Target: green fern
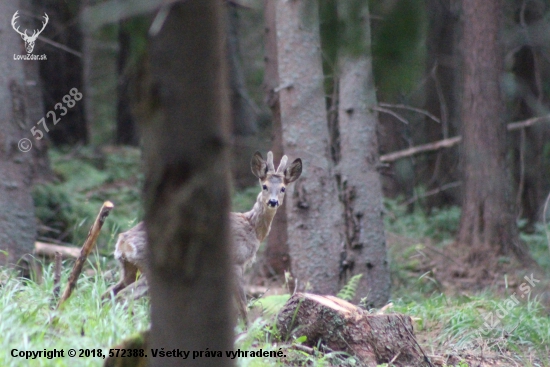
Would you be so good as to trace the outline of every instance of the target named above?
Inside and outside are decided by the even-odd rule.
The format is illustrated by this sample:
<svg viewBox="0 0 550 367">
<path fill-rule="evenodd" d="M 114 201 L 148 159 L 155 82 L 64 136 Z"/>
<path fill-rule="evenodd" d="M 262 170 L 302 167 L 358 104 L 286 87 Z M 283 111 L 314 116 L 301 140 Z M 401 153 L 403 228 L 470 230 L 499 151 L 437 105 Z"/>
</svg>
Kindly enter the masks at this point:
<svg viewBox="0 0 550 367">
<path fill-rule="evenodd" d="M 351 301 L 355 296 L 361 278 L 363 274 L 359 272 L 359 274 L 354 275 L 340 291 L 337 295 L 337 297 L 343 299 L 347 301 Z"/>
</svg>

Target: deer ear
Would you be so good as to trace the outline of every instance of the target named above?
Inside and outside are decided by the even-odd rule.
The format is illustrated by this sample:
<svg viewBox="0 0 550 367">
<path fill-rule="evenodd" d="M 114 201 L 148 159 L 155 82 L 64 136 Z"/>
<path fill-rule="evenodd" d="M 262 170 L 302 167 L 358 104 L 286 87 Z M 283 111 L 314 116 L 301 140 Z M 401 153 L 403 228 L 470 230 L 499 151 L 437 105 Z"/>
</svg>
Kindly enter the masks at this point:
<svg viewBox="0 0 550 367">
<path fill-rule="evenodd" d="M 297 159 L 293 161 L 291 165 L 286 168 L 284 172 L 284 179 L 285 185 L 295 181 L 299 178 L 302 172 L 302 162 L 300 158 L 297 158 Z"/>
<path fill-rule="evenodd" d="M 262 156 L 260 152 L 256 151 L 254 154 L 251 161 L 251 168 L 252 172 L 255 176 L 261 180 L 265 179 L 267 175 L 267 165 Z"/>
</svg>

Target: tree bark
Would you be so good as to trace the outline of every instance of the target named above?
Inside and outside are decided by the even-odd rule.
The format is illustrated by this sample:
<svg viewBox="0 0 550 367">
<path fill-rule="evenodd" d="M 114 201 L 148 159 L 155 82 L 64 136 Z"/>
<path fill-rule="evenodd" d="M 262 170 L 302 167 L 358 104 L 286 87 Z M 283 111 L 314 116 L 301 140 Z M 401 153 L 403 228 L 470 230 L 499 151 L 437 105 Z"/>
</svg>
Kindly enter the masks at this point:
<svg viewBox="0 0 550 367">
<path fill-rule="evenodd" d="M 280 99 L 284 152 L 291 157 L 301 157 L 304 162 L 304 171 L 299 181 L 287 192 L 288 241 L 291 257 L 293 273 L 301 289 L 308 288 L 311 293 L 335 294 L 339 287 L 340 254 L 343 249 L 344 239 L 342 235 L 342 205 L 339 201 L 330 156 L 329 136 L 324 94 L 320 44 L 318 4 L 316 0 L 298 0 L 294 1 L 276 1 L 278 65 L 280 85 L 277 89 Z"/>
<path fill-rule="evenodd" d="M 131 32 L 127 30 L 129 25 L 132 20 L 121 20 L 118 26 L 118 42 L 117 65 L 117 119 L 116 144 L 125 145 L 139 146 L 139 137 L 135 120 L 131 112 L 130 95 L 130 89 L 129 67 L 130 55 L 132 51 L 131 46 Z"/>
<path fill-rule="evenodd" d="M 229 102 L 226 75 L 224 34 L 225 30 L 222 3 L 216 0 L 191 0 L 172 4 L 168 15 L 159 33 L 150 39 L 146 76 L 139 78 L 142 85 L 137 109 L 143 142 L 146 168 L 145 199 L 145 222 L 148 234 L 148 257 L 150 273 L 146 273 L 151 299 L 151 337 L 147 344 L 154 348 L 206 351 L 224 351 L 232 349 L 231 284 L 228 220 L 229 208 L 229 180 L 227 159 Z M 149 360 L 152 366 L 229 366 L 233 363 L 225 358 L 201 358 L 190 360 L 175 358 Z"/>
<path fill-rule="evenodd" d="M 346 236 L 346 259 L 341 271 L 348 275 L 363 274 L 355 298 L 357 302 L 366 296 L 368 304 L 377 307 L 383 306 L 390 297 L 390 280 L 386 249 L 384 226 L 382 215 L 382 192 L 380 180 L 376 167 L 379 157 L 377 135 L 378 118 L 372 107 L 377 105 L 377 101 L 373 77 L 368 3 L 364 2 L 360 9 L 353 7 L 347 2 L 339 2 L 338 11 L 341 22 L 349 27 L 360 27 L 362 36 L 359 55 L 353 56 L 350 51 L 342 47 L 339 51 L 339 94 L 338 125 L 340 141 L 340 149 L 337 180 L 339 185 L 340 197 L 344 205 L 344 213 Z M 344 32 L 343 37 L 350 33 Z"/>
<path fill-rule="evenodd" d="M 52 44 L 40 41 L 36 43 L 35 54 L 47 54 L 47 60 L 39 62 L 40 75 L 42 82 L 42 93 L 44 101 L 41 117 L 48 111 L 53 109 L 56 104 L 62 101 L 63 96 L 68 94 L 70 88 L 75 88 L 84 93 L 83 86 L 83 65 L 80 53 L 82 46 L 82 34 L 79 28 L 79 24 L 73 20 L 78 16 L 78 7 L 72 6 L 67 2 L 60 2 L 56 0 L 32 0 L 35 7 L 39 11 L 36 15 L 46 12 L 50 20 L 43 34 L 59 46 L 53 46 Z M 49 124 L 50 131 L 47 136 L 55 145 L 85 144 L 88 139 L 88 135 L 84 112 L 84 101 L 80 100 L 74 107 L 69 109 L 67 113 L 57 125 Z M 59 45 L 66 47 L 70 52 L 65 49 L 61 49 Z"/>
<path fill-rule="evenodd" d="M 276 158 L 284 156 L 282 133 L 281 116 L 279 95 L 275 90 L 279 84 L 278 66 L 277 43 L 276 14 L 276 0 L 264 0 L 265 38 L 265 69 L 264 88 L 266 95 L 266 101 L 272 112 L 272 146 L 271 150 Z M 287 223 L 287 216 L 285 210 L 281 210 L 274 218 L 271 227 L 270 235 L 267 240 L 267 244 L 264 257 L 266 274 L 282 276 L 285 270 L 290 270 L 290 258 L 288 242 Z"/>
<path fill-rule="evenodd" d="M 118 30 L 118 23 L 107 25 L 93 32 L 82 28 L 83 35 L 82 52 L 84 86 L 85 118 L 88 130 L 89 143 L 96 146 L 104 144 L 113 144 L 116 139 L 116 126 L 112 123 L 117 120 L 117 98 L 118 84 L 117 72 Z M 83 1 L 83 7 L 93 2 L 89 0 Z"/>
<path fill-rule="evenodd" d="M 4 56 L 0 62 L 0 120 L 0 265 L 15 264 L 26 254 L 32 253 L 36 234 L 36 221 L 34 215 L 34 207 L 31 195 L 32 171 L 33 161 L 31 152 L 22 150 L 34 141 L 30 132 L 30 126 L 28 122 L 29 108 L 39 101 L 30 100 L 26 92 L 24 62 L 34 62 L 14 60 L 9 55 L 20 54 L 26 54 L 23 41 L 17 33 L 5 26 L 4 31 L 0 32 L 0 53 Z M 0 14 L 1 24 L 9 25 L 14 14 L 20 7 L 19 1 L 15 0 L 0 1 Z M 21 143 L 22 138 L 30 139 L 30 141 Z"/>
<path fill-rule="evenodd" d="M 241 60 L 241 54 L 239 44 L 239 36 L 238 27 L 239 19 L 238 8 L 236 4 L 230 2 L 226 2 L 227 12 L 227 47 L 228 69 L 231 97 L 231 105 L 233 116 L 233 134 L 240 136 L 253 135 L 257 133 L 257 128 L 255 111 L 251 105 L 253 103 L 246 87 L 244 72 Z"/>
<path fill-rule="evenodd" d="M 43 92 L 43 84 L 40 75 L 40 67 L 50 60 L 45 60 L 41 62 L 27 62 L 23 63 L 25 75 L 25 88 L 24 92 L 27 100 L 31 102 L 26 104 L 26 117 L 29 128 L 38 122 L 45 115 Z M 51 169 L 48 155 L 49 137 L 43 139 L 33 141 L 33 148 L 29 154 L 32 154 L 33 160 L 32 171 L 33 183 L 47 182 L 53 179 L 54 174 Z M 20 2 L 20 11 L 27 12 L 33 14 L 37 17 L 43 16 L 42 7 L 35 1 L 29 2 Z M 36 19 L 32 19 L 24 17 L 28 19 L 21 19 L 21 28 L 33 29 L 36 25 Z M 38 55 L 45 54 L 46 43 L 39 41 L 35 43 L 34 53 Z"/>
<path fill-rule="evenodd" d="M 463 40 L 464 63 L 463 98 L 462 105 L 463 131 L 462 135 L 463 179 L 464 185 L 461 220 L 457 240 L 459 244 L 471 250 L 470 261 L 482 261 L 482 252 L 493 249 L 496 254 L 507 254 L 512 253 L 524 260 L 526 251 L 519 241 L 516 219 L 516 211 L 506 159 L 506 112 L 500 89 L 500 79 L 503 68 L 503 58 L 501 46 L 498 38 L 500 29 L 502 4 L 500 0 L 477 1 L 473 0 L 463 0 L 464 29 Z"/>
<path fill-rule="evenodd" d="M 326 347 L 333 351 L 343 351 L 355 356 L 359 361 L 361 366 L 375 367 L 383 363 L 389 363 L 393 366 L 426 366 L 431 365 L 424 360 L 425 356 L 415 339 L 412 323 L 410 317 L 398 314 L 372 315 L 346 301 L 332 296 L 322 296 L 304 293 L 296 293 L 287 302 L 277 316 L 277 327 L 283 341 L 289 340 L 293 337 L 307 336 L 305 345 L 322 349 Z"/>
</svg>

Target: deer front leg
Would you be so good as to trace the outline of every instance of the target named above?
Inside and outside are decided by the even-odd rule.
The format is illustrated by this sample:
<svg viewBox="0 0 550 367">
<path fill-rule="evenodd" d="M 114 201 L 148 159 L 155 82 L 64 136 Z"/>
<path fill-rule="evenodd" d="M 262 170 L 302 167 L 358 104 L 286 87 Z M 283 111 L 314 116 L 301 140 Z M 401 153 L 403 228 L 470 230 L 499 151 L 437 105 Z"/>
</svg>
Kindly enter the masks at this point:
<svg viewBox="0 0 550 367">
<path fill-rule="evenodd" d="M 243 269 L 237 265 L 235 268 L 235 279 L 236 289 L 235 298 L 237 305 L 240 317 L 241 317 L 244 323 L 246 328 L 248 327 L 248 322 L 247 311 L 248 305 L 244 285 Z"/>
<path fill-rule="evenodd" d="M 102 300 L 109 299 L 111 295 L 116 296 L 121 290 L 125 288 L 129 285 L 136 281 L 137 274 L 138 268 L 136 265 L 131 263 L 126 260 L 120 260 L 121 264 L 121 271 L 122 271 L 121 275 L 120 280 L 117 284 L 109 288 L 102 296 Z"/>
</svg>

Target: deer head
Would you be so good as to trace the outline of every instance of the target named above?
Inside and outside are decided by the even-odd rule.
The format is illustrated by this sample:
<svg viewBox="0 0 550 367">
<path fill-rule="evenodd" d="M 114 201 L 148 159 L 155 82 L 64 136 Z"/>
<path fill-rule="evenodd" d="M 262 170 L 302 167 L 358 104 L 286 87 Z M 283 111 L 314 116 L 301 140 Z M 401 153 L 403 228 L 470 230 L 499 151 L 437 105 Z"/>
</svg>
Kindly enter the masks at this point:
<svg viewBox="0 0 550 367">
<path fill-rule="evenodd" d="M 292 182 L 296 181 L 300 176 L 302 172 L 302 162 L 300 158 L 295 159 L 290 166 L 286 167 L 288 158 L 286 155 L 282 157 L 279 167 L 275 170 L 273 162 L 273 155 L 271 151 L 267 154 L 267 161 L 264 161 L 262 155 L 257 151 L 253 156 L 251 162 L 252 173 L 258 178 L 262 189 L 261 198 L 262 196 L 262 204 L 269 209 L 277 209 L 283 202 L 286 186 Z"/>
<path fill-rule="evenodd" d="M 48 23 L 49 19 L 46 13 L 43 17 L 46 21 L 42 22 L 43 26 L 40 31 L 34 30 L 32 35 L 28 36 L 26 28 L 24 32 L 19 31 L 19 25 L 16 29 L 16 21 L 19 16 L 17 10 L 12 18 L 11 24 L 13 28 L 16 32 L 20 34 L 25 43 L 25 47 L 28 54 L 32 53 L 36 40 Z"/>
</svg>

